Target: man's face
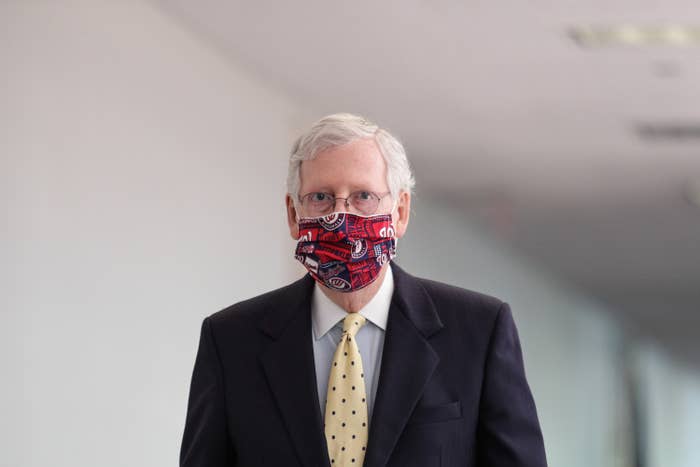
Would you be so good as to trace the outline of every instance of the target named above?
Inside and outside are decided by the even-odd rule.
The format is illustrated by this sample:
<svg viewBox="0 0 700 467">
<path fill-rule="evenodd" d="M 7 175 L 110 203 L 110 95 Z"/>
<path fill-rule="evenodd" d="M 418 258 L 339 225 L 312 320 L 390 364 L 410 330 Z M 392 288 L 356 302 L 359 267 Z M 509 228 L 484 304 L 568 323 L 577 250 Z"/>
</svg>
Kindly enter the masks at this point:
<svg viewBox="0 0 700 467">
<path fill-rule="evenodd" d="M 380 195 L 389 191 L 386 179 L 386 164 L 374 140 L 370 138 L 356 140 L 350 143 L 319 152 L 314 159 L 302 162 L 300 172 L 301 181 L 299 195 L 303 196 L 312 192 L 330 193 L 337 197 L 344 198 L 356 191 L 369 191 Z M 410 193 L 402 192 L 399 196 L 398 205 L 392 214 L 392 218 L 397 238 L 403 237 L 408 221 L 410 205 Z M 310 213 L 304 212 L 304 207 L 300 205 L 298 213 L 291 198 L 288 194 L 286 199 L 289 229 L 293 239 L 298 240 L 297 217 L 312 217 Z M 390 194 L 385 194 L 381 200 L 375 214 L 389 214 L 395 201 Z M 334 211 L 345 211 L 344 199 L 338 199 Z M 351 206 L 348 211 L 353 212 Z"/>
</svg>

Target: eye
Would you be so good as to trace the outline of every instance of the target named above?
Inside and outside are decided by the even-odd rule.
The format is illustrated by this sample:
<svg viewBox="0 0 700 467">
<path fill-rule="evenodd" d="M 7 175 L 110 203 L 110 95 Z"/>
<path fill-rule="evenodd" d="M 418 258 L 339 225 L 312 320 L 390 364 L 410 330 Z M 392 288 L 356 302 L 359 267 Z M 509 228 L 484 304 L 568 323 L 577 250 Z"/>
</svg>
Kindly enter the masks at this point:
<svg viewBox="0 0 700 467">
<path fill-rule="evenodd" d="M 362 201 L 367 201 L 373 198 L 372 193 L 371 193 L 367 191 L 360 191 L 355 193 L 355 198 Z"/>
<path fill-rule="evenodd" d="M 330 198 L 328 194 L 321 192 L 313 192 L 315 193 L 310 193 L 308 196 L 310 201 L 313 202 L 323 202 L 329 200 Z"/>
</svg>

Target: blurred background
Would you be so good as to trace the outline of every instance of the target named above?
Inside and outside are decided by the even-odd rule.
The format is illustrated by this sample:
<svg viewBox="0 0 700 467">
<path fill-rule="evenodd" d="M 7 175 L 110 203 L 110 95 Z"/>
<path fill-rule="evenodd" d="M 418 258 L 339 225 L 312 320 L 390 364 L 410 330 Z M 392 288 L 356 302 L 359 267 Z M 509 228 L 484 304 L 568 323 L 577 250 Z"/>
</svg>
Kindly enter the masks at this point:
<svg viewBox="0 0 700 467">
<path fill-rule="evenodd" d="M 498 296 L 511 304 L 523 347 L 527 374 L 537 405 L 551 467 L 700 467 L 700 5 L 697 0 L 363 1 L 242 2 L 215 0 L 44 1 L 4 0 L 0 1 L 0 185 L 4 212 L 0 254 L 2 374 L 0 389 L 0 464 L 4 466 L 176 466 L 201 319 L 235 302 L 289 283 L 304 274 L 292 255 L 295 243 L 287 231 L 283 198 L 288 152 L 295 136 L 324 114 L 342 111 L 362 114 L 390 130 L 404 143 L 417 178 L 411 222 L 396 259 L 408 272 Z"/>
</svg>

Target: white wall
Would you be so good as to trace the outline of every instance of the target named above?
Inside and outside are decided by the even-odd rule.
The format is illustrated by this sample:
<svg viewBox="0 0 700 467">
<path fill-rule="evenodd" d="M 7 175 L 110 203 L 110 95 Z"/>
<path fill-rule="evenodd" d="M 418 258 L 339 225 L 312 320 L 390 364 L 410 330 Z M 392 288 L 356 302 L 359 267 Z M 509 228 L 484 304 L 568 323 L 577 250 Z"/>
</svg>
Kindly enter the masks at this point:
<svg viewBox="0 0 700 467">
<path fill-rule="evenodd" d="M 46 2 L 17 0 L 0 3 L 0 56 L 2 60 L 0 111 L 3 201 L 7 201 L 8 229 L 2 228 L 7 281 L 3 280 L 2 328 L 3 356 L 0 429 L 0 466 L 77 466 L 176 465 L 184 420 L 187 394 L 202 318 L 236 301 L 279 286 L 298 276 L 284 217 L 283 201 L 287 151 L 295 134 L 311 121 L 298 111 L 302 106 L 263 84 L 162 13 L 140 1 L 76 1 Z"/>
</svg>

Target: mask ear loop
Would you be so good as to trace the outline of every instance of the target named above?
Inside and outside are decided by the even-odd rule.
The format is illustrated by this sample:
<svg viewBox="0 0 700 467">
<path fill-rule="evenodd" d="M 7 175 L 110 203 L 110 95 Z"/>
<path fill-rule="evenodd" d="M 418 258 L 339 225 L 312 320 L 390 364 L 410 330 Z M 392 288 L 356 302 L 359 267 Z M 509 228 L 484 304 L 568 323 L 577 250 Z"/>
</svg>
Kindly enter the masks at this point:
<svg viewBox="0 0 700 467">
<path fill-rule="evenodd" d="M 394 199 L 392 203 L 392 208 L 390 214 L 393 218 L 393 214 L 396 209 L 397 211 L 398 205 L 398 200 Z M 398 239 L 395 234 L 393 238 L 394 240 L 394 246 L 396 250 L 398 243 Z M 392 221 L 392 225 L 393 227 L 393 223 Z M 398 215 L 398 210 L 397 213 Z"/>
<path fill-rule="evenodd" d="M 299 209 L 301 206 L 299 201 L 298 203 L 296 199 L 293 199 L 293 203 L 295 211 L 295 220 L 298 226 L 301 218 L 299 216 Z"/>
</svg>

